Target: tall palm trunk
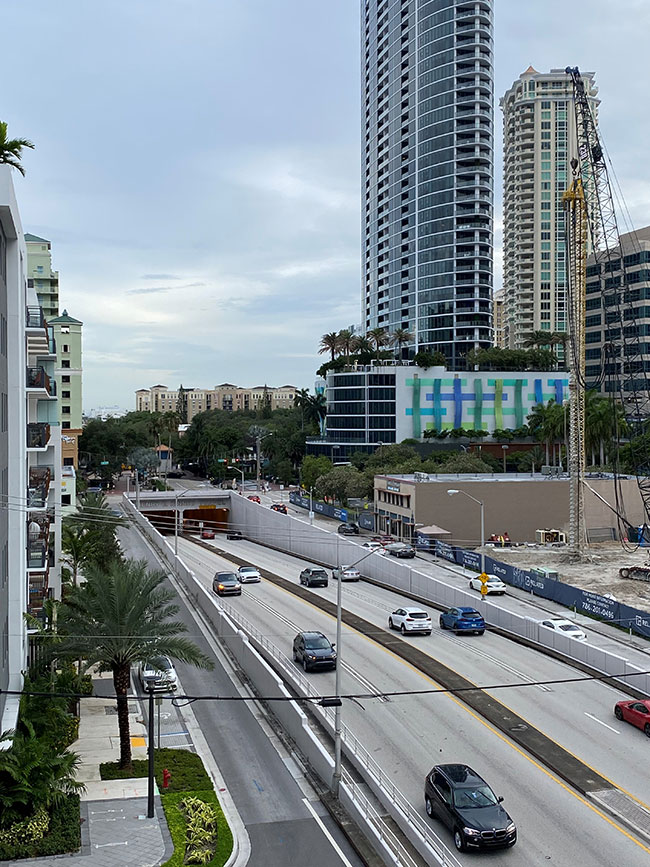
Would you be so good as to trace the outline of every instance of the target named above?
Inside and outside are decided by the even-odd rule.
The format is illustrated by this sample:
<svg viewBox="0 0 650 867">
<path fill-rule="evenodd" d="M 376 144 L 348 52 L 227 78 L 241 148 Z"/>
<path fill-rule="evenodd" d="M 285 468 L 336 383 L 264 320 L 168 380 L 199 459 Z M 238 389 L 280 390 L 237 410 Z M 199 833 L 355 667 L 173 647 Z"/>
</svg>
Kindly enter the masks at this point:
<svg viewBox="0 0 650 867">
<path fill-rule="evenodd" d="M 128 695 L 130 684 L 130 667 L 127 663 L 113 669 L 113 680 L 117 701 L 117 710 L 120 745 L 120 754 L 119 767 L 122 769 L 131 767 L 132 763 L 128 702 Z"/>
</svg>

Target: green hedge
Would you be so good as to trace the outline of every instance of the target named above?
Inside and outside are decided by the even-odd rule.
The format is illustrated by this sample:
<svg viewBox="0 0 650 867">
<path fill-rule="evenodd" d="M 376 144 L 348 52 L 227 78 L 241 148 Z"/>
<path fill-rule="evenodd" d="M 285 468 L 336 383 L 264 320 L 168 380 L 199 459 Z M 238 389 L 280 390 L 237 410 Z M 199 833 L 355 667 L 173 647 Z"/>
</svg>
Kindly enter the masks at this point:
<svg viewBox="0 0 650 867">
<path fill-rule="evenodd" d="M 0 845 L 0 861 L 56 855 L 77 851 L 81 846 L 80 823 L 80 799 L 78 795 L 69 795 L 61 805 L 51 810 L 49 818 L 49 831 L 38 841 L 20 846 Z"/>
<path fill-rule="evenodd" d="M 174 845 L 174 854 L 162 867 L 183 867 L 185 860 L 186 824 L 183 814 L 178 808 L 178 803 L 188 796 L 199 798 L 216 812 L 218 821 L 218 832 L 216 852 L 213 858 L 208 862 L 208 867 L 223 867 L 232 852 L 233 842 L 232 834 L 220 806 L 213 788 L 206 790 L 188 791 L 161 795 L 161 799 Z"/>
</svg>

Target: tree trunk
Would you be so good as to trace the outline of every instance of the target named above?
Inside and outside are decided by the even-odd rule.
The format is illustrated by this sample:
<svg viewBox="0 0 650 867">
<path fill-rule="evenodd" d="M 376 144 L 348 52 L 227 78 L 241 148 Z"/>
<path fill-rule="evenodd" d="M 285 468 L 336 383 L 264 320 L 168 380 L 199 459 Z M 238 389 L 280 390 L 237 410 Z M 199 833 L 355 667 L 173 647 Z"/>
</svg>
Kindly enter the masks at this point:
<svg viewBox="0 0 650 867">
<path fill-rule="evenodd" d="M 548 466 L 550 462 L 549 457 L 549 444 L 548 440 L 546 440 L 545 445 L 545 449 L 546 465 Z"/>
<path fill-rule="evenodd" d="M 117 707 L 120 744 L 120 754 L 119 767 L 123 769 L 132 767 L 132 759 L 128 703 L 128 695 L 130 684 L 130 666 L 126 664 L 113 669 L 113 677 L 114 687 L 117 698 Z"/>
<path fill-rule="evenodd" d="M 604 441 L 601 437 L 600 442 L 600 465 L 601 467 L 605 465 L 604 446 Z"/>
</svg>

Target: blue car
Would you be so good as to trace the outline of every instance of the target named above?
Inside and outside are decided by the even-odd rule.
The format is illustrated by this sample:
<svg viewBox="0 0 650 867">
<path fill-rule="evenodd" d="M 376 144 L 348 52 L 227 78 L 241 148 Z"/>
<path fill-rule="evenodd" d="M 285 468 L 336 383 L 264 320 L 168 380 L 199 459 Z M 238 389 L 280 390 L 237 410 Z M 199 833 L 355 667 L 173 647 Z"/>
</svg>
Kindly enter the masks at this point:
<svg viewBox="0 0 650 867">
<path fill-rule="evenodd" d="M 452 607 L 440 615 L 440 625 L 441 629 L 449 629 L 457 633 L 475 633 L 481 635 L 485 632 L 485 622 L 481 614 L 471 607 Z"/>
</svg>

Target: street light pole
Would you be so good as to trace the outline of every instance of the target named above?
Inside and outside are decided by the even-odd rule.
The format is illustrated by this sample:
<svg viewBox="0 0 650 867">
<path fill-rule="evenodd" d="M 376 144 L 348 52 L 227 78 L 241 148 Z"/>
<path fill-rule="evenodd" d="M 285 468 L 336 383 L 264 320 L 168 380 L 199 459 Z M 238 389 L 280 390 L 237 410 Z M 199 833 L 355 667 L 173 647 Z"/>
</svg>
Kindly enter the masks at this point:
<svg viewBox="0 0 650 867">
<path fill-rule="evenodd" d="M 187 493 L 188 493 L 190 489 L 187 489 L 180 494 L 176 493 L 175 496 L 174 521 L 174 553 L 177 557 L 178 553 L 178 527 L 179 523 L 178 504 L 178 500 Z"/>
<path fill-rule="evenodd" d="M 456 489 L 447 489 L 447 495 L 452 496 L 461 493 L 479 505 L 480 509 L 480 522 L 481 566 L 481 573 L 485 573 L 485 555 L 483 550 L 485 542 L 484 504 L 484 502 L 474 497 L 465 491 Z"/>
<path fill-rule="evenodd" d="M 314 488 L 310 487 L 309 492 L 309 521 L 310 525 L 313 525 L 314 516 L 313 509 L 313 489 Z"/>
<path fill-rule="evenodd" d="M 506 453 L 509 446 L 504 444 L 503 446 L 502 444 L 503 462 L 503 472 L 506 473 Z"/>
<path fill-rule="evenodd" d="M 147 687 L 149 695 L 148 724 L 148 805 L 147 818 L 154 818 L 154 688 L 153 683 L 147 683 Z"/>
</svg>

